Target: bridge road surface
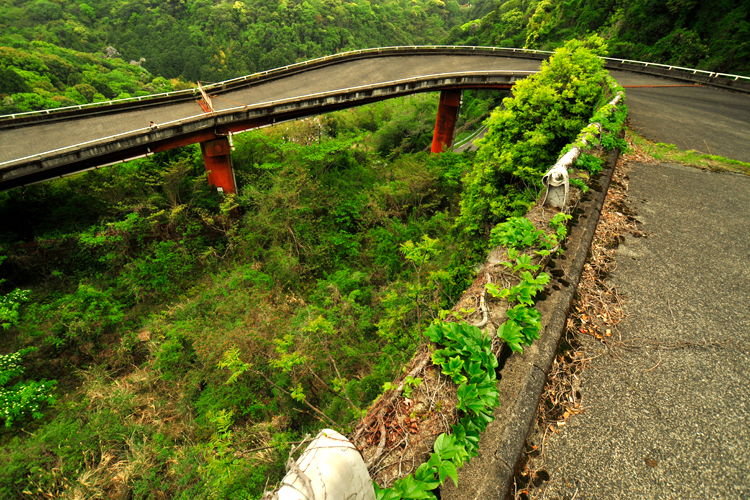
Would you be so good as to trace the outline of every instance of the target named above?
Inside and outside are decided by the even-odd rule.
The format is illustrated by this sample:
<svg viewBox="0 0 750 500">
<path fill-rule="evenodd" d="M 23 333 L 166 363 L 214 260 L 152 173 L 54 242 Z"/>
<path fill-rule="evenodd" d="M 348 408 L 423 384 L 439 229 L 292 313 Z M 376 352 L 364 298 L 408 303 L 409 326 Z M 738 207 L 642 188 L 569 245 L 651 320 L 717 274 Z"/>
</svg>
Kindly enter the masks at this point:
<svg viewBox="0 0 750 500">
<path fill-rule="evenodd" d="M 222 94 L 212 99 L 215 110 L 222 110 L 248 104 L 254 104 L 336 90 L 427 75 L 466 71 L 508 70 L 529 71 L 538 71 L 540 62 L 536 60 L 490 56 L 456 55 L 417 55 L 413 56 L 392 56 L 348 61 L 295 74 Z M 44 123 L 0 131 L 0 163 L 56 149 L 147 127 L 151 121 L 158 124 L 204 113 L 197 102 L 191 101 L 132 111 L 74 119 L 61 123 Z"/>
<path fill-rule="evenodd" d="M 707 150 L 719 155 L 750 162 L 750 129 L 747 125 L 750 108 L 749 100 L 742 95 L 705 87 L 629 88 L 627 102 L 638 131 L 648 138 L 676 144 L 679 148 Z M 418 55 L 414 56 L 395 56 L 349 61 L 296 74 L 223 94 L 213 99 L 215 110 L 222 110 L 245 104 L 254 104 L 347 88 L 432 74 L 466 71 L 504 70 L 537 71 L 540 61 L 492 56 L 440 55 Z M 33 124 L 0 132 L 0 163 L 147 127 L 151 121 L 159 124 L 199 114 L 203 111 L 196 102 L 190 101 L 107 115 L 92 116 L 60 122 Z M 612 75 L 623 85 L 667 85 L 677 83 L 672 80 L 613 70 Z M 658 140 L 654 134 L 655 129 L 661 132 Z M 693 145 L 688 147 L 688 137 Z"/>
<path fill-rule="evenodd" d="M 623 344 L 617 339 L 609 342 L 611 351 L 584 335 L 585 357 L 595 358 L 583 377 L 581 391 L 585 412 L 566 419 L 566 424 L 546 439 L 544 468 L 551 476 L 544 499 L 727 499 L 750 500 L 750 177 L 739 174 L 705 172 L 695 168 L 668 164 L 634 164 L 630 173 L 629 199 L 648 238 L 628 238 L 616 251 L 616 269 L 607 282 L 626 296 L 625 311 L 628 317 L 620 326 Z M 652 140 L 677 144 L 681 148 L 705 151 L 707 141 L 713 153 L 749 162 L 750 96 L 701 88 L 643 89 L 627 90 L 632 126 Z M 663 103 L 653 108 L 654 96 Z M 631 84 L 640 77 L 622 79 Z"/>
<path fill-rule="evenodd" d="M 437 74 L 500 70 L 511 71 L 537 71 L 540 64 L 539 60 L 497 56 L 490 53 L 476 54 L 422 54 L 415 55 L 388 55 L 363 59 L 345 60 L 329 65 L 264 81 L 221 94 L 213 98 L 216 111 L 314 94 Z M 701 119 L 684 119 L 677 134 L 665 139 L 682 146 L 680 134 L 708 138 L 705 145 L 714 153 L 741 159 L 750 159 L 750 138 L 748 130 L 739 125 L 748 114 L 747 99 L 737 101 L 734 94 L 713 89 L 692 87 L 666 88 L 657 89 L 630 89 L 628 96 L 632 114 L 643 118 L 645 136 L 649 137 L 652 129 L 666 119 L 676 121 L 675 116 L 688 116 L 700 107 Z M 134 131 L 148 137 L 147 125 L 152 121 L 158 124 L 203 115 L 203 111 L 196 101 L 182 101 L 144 108 L 125 110 L 52 122 L 33 122 L 19 127 L 0 130 L 0 164 L 26 157 Z M 660 85 L 676 83 L 670 80 L 617 71 L 612 73 L 624 84 Z M 734 134 L 734 150 L 725 150 L 721 138 Z M 10 165 L 0 169 L 10 172 L 14 167 Z M 87 166 L 96 166 L 95 160 L 87 162 Z M 49 170 L 48 177 L 56 176 L 55 171 Z M 721 114 L 717 113 L 716 102 L 720 108 Z"/>
</svg>

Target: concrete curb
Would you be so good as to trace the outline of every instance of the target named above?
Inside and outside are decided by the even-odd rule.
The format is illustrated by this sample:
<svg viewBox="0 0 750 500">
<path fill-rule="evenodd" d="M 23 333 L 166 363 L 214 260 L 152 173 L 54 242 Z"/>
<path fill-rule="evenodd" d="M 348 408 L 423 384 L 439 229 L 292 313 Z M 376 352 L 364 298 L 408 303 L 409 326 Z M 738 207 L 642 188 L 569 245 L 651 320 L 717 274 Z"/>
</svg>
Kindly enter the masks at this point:
<svg viewBox="0 0 750 500">
<path fill-rule="evenodd" d="M 559 340 L 566 326 L 567 315 L 575 294 L 589 251 L 616 163 L 619 156 L 619 150 L 615 150 L 610 156 L 607 166 L 594 181 L 588 194 L 583 197 L 574 213 L 574 218 L 570 226 L 564 255 L 553 259 L 548 267 L 555 275 L 545 289 L 547 297 L 539 300 L 536 305 L 541 314 L 544 329 L 538 341 L 524 351 L 524 355 L 514 354 L 508 357 L 502 369 L 498 387 L 501 402 L 494 412 L 495 419 L 481 437 L 478 455 L 459 471 L 459 488 L 449 481 L 442 487 L 440 497 L 444 500 L 504 499 L 513 482 L 514 472 L 522 452 L 529 431 L 533 423 L 547 374 L 556 353 Z"/>
</svg>

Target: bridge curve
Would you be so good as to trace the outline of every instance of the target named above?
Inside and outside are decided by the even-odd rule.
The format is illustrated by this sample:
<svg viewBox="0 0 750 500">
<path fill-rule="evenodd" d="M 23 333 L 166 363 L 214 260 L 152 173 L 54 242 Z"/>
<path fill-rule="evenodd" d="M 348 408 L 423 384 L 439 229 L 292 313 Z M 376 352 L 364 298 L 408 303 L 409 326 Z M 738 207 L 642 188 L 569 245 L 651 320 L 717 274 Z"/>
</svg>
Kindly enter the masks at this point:
<svg viewBox="0 0 750 500">
<path fill-rule="evenodd" d="M 519 52 L 524 57 L 513 57 L 513 52 L 414 48 L 408 51 L 400 50 L 354 53 L 341 57 L 323 59 L 229 81 L 208 88 L 213 106 L 213 113 L 207 112 L 197 103 L 200 96 L 190 92 L 149 100 L 17 117 L 0 121 L 0 189 L 5 189 L 184 145 L 206 141 L 251 128 L 418 92 L 471 88 L 511 88 L 516 81 L 539 70 L 540 61 L 549 55 Z M 159 128 L 152 129 L 149 122 L 154 122 Z"/>
<path fill-rule="evenodd" d="M 193 143 L 203 143 L 241 131 L 278 122 L 418 92 L 486 88 L 510 88 L 514 82 L 537 71 L 550 52 L 519 49 L 432 46 L 370 49 L 325 57 L 208 86 L 213 111 L 199 104 L 201 95 L 194 89 L 104 105 L 83 106 L 0 117 L 0 190 L 41 181 Z M 610 69 L 632 71 L 750 92 L 750 79 L 713 73 L 607 58 L 606 64 Z M 666 81 L 640 75 L 655 86 Z M 616 70 L 613 75 L 619 79 L 629 74 Z M 159 128 L 149 127 L 153 121 Z"/>
</svg>

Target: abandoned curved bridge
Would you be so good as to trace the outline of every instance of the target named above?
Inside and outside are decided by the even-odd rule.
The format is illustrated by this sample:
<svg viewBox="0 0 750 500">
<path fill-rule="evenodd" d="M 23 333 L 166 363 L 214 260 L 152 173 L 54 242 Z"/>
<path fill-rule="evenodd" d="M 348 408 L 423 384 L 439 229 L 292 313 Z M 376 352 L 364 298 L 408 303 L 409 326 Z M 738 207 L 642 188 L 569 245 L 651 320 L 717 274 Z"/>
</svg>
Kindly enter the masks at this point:
<svg viewBox="0 0 750 500">
<path fill-rule="evenodd" d="M 201 143 L 208 168 L 212 157 L 229 157 L 225 136 L 248 129 L 418 92 L 487 88 L 511 88 L 516 81 L 538 71 L 541 63 L 550 54 L 539 51 L 477 47 L 396 47 L 359 51 L 322 58 L 228 81 L 207 87 L 207 94 L 191 90 L 140 100 L 0 117 L 0 190 L 37 182 L 193 143 Z M 669 80 L 647 76 L 642 73 L 681 79 L 687 83 L 696 81 L 737 90 L 750 89 L 748 82 L 714 74 L 692 74 L 677 68 L 647 66 L 610 59 L 606 66 L 614 70 L 637 71 L 640 75 L 614 71 L 612 75 L 623 83 L 634 75 L 639 84 L 662 86 L 671 84 Z M 740 113 L 738 120 L 724 122 L 730 132 L 750 114 L 750 97 L 743 100 L 722 104 L 723 108 Z M 737 95 L 715 90 L 716 94 Z M 647 102 L 643 109 L 653 109 Z"/>
</svg>

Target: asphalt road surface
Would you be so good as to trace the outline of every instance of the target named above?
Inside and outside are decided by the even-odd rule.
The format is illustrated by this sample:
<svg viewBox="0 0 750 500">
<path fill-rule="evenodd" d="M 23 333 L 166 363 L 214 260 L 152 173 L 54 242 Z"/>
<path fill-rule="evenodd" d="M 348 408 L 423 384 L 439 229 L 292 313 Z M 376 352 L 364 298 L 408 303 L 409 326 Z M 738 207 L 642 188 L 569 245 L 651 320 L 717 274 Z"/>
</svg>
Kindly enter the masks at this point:
<svg viewBox="0 0 750 500">
<path fill-rule="evenodd" d="M 741 174 L 715 173 L 678 165 L 634 164 L 630 176 L 629 198 L 648 237 L 627 239 L 616 252 L 616 270 L 608 282 L 625 296 L 626 321 L 621 324 L 622 343 L 616 335 L 608 349 L 596 341 L 585 339 L 586 358 L 595 358 L 583 375 L 581 388 L 583 413 L 569 417 L 561 431 L 547 438 L 545 468 L 551 476 L 545 499 L 727 499 L 750 500 L 750 306 L 750 218 L 746 217 L 750 201 L 750 177 Z"/>
<path fill-rule="evenodd" d="M 636 87 L 626 88 L 627 103 L 632 128 L 647 139 L 674 145 L 683 150 L 690 149 L 750 163 L 750 95 L 701 86 L 663 87 Z M 691 85 L 689 83 L 619 71 L 611 71 L 612 76 L 623 86 Z"/>
</svg>

